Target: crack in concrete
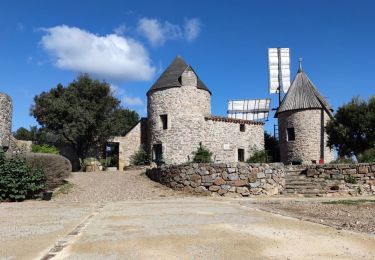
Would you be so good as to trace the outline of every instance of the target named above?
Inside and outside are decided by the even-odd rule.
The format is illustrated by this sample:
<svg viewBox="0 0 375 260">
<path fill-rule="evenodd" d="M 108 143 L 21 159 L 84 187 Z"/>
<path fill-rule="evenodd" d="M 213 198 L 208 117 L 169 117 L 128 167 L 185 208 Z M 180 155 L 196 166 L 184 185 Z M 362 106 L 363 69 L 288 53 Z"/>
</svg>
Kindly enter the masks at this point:
<svg viewBox="0 0 375 260">
<path fill-rule="evenodd" d="M 75 242 L 84 229 L 88 226 L 95 216 L 99 214 L 104 207 L 104 204 L 100 204 L 96 209 L 94 212 L 93 212 L 87 217 L 69 233 L 61 239 L 57 241 L 54 245 L 44 256 L 39 259 L 42 260 L 46 260 L 54 258 L 62 254 L 62 252 L 65 248 L 65 250 Z"/>
</svg>

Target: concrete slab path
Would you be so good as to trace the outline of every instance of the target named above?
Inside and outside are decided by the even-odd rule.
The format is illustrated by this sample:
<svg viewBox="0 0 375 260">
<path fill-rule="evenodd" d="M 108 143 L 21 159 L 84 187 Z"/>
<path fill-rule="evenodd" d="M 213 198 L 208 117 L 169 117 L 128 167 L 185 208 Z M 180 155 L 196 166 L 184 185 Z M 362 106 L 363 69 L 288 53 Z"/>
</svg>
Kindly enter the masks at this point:
<svg viewBox="0 0 375 260">
<path fill-rule="evenodd" d="M 239 205 L 242 200 L 214 198 L 173 198 L 143 201 L 123 201 L 92 205 L 69 205 L 58 202 L 32 202 L 8 204 L 0 204 L 0 212 L 6 210 L 12 212 L 14 219 L 5 219 L 0 216 L 1 224 L 0 259 L 204 259 L 375 259 L 375 236 L 339 230 L 333 228 L 257 210 L 250 205 Z M 28 209 L 25 214 L 25 204 Z M 29 214 L 34 215 L 31 219 Z M 18 215 L 22 212 L 23 216 Z"/>
</svg>

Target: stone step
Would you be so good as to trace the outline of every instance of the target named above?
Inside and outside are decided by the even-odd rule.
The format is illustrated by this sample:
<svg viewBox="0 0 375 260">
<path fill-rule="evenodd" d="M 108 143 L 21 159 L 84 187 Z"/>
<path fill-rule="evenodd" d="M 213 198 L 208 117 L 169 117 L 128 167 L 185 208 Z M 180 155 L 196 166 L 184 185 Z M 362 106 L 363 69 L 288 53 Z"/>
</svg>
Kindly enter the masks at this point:
<svg viewBox="0 0 375 260">
<path fill-rule="evenodd" d="M 299 171 L 297 172 L 292 172 L 294 173 L 288 172 L 284 175 L 289 176 L 304 175 L 306 174 L 304 174 Z"/>
<path fill-rule="evenodd" d="M 299 191 L 306 190 L 323 190 L 319 188 L 320 187 L 312 186 L 307 186 L 301 187 L 293 186 L 289 187 L 291 186 L 287 187 L 289 186 L 285 187 L 286 190 L 295 190 Z"/>
<path fill-rule="evenodd" d="M 302 191 L 292 190 L 285 190 L 284 192 L 287 194 L 297 194 L 310 195 L 321 194 L 325 194 L 328 192 L 317 190 L 306 190 Z"/>
<path fill-rule="evenodd" d="M 290 180 L 286 180 L 286 184 L 297 184 L 301 183 L 299 184 L 310 183 L 320 183 L 318 182 L 314 182 L 309 180 L 303 179 L 294 179 Z"/>
<path fill-rule="evenodd" d="M 304 175 L 297 175 L 293 176 L 285 176 L 285 180 L 289 180 L 302 179 L 306 179 L 308 178 Z"/>
</svg>

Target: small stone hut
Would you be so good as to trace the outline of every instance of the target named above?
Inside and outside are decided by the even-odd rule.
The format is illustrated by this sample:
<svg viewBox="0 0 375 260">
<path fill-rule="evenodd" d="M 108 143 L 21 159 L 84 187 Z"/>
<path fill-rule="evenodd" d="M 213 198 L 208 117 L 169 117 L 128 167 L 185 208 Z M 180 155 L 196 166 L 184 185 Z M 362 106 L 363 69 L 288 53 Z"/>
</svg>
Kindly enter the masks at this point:
<svg viewBox="0 0 375 260">
<path fill-rule="evenodd" d="M 254 151 L 264 149 L 264 131 L 262 122 L 234 119 L 211 115 L 211 92 L 190 66 L 178 55 L 147 92 L 147 119 L 143 119 L 123 137 L 117 137 L 113 140 L 119 142 L 119 165 L 120 169 L 131 164 L 131 157 L 141 146 L 145 149 L 153 161 L 169 164 L 181 164 L 192 160 L 195 152 L 200 144 L 209 149 L 213 154 L 212 158 L 214 162 L 232 162 L 243 161 L 250 157 Z"/>
<path fill-rule="evenodd" d="M 292 84 L 276 112 L 274 116 L 278 118 L 279 136 L 281 161 L 285 164 L 296 163 L 311 164 L 324 163 L 328 163 L 334 159 L 333 151 L 327 147 L 327 135 L 325 131 L 325 127 L 327 123 L 332 117 L 332 109 L 325 98 L 320 94 L 315 86 L 302 69 L 301 60 L 300 61 L 299 69 Z"/>
</svg>

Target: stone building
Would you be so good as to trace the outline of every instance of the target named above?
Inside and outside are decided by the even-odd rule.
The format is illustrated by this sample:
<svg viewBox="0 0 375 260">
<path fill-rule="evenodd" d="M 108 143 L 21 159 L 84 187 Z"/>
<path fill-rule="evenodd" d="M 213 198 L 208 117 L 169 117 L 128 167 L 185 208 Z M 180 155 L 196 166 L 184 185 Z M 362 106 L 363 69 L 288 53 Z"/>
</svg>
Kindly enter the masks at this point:
<svg viewBox="0 0 375 260">
<path fill-rule="evenodd" d="M 10 144 L 11 131 L 12 123 L 12 102 L 11 98 L 7 95 L 3 93 L 0 93 L 0 147 L 7 149 L 9 148 Z"/>
<path fill-rule="evenodd" d="M 166 164 L 179 164 L 193 160 L 194 153 L 201 144 L 213 153 L 212 159 L 216 162 L 232 162 L 243 161 L 250 157 L 254 151 L 264 149 L 264 136 L 263 123 L 254 121 L 233 119 L 211 115 L 211 92 L 198 76 L 191 66 L 187 65 L 183 59 L 178 56 L 161 75 L 147 93 L 147 108 L 148 118 L 142 120 L 123 137 L 117 137 L 113 140 L 119 142 L 119 169 L 131 164 L 131 157 L 141 146 L 145 149 L 153 161 L 162 161 Z"/>
<path fill-rule="evenodd" d="M 327 135 L 325 131 L 325 126 L 332 116 L 332 109 L 324 97 L 320 95 L 317 89 L 312 82 L 303 71 L 300 60 L 299 69 L 292 84 L 276 112 L 274 116 L 278 118 L 280 149 L 281 160 L 284 164 L 297 163 L 309 164 L 322 163 L 328 163 L 334 159 L 333 151 L 327 147 Z"/>
</svg>

